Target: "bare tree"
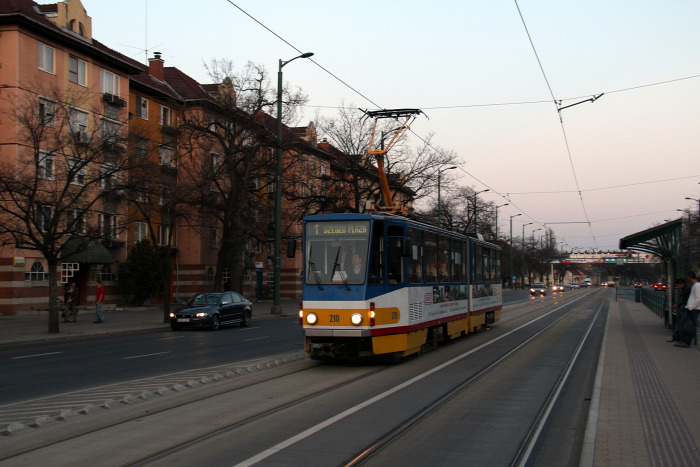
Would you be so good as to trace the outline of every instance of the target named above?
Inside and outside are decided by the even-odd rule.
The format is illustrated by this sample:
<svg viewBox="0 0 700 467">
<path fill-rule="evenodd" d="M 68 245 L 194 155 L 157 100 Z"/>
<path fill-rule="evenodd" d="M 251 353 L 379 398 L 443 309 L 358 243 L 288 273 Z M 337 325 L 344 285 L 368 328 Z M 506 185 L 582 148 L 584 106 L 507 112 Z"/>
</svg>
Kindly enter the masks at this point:
<svg viewBox="0 0 700 467">
<path fill-rule="evenodd" d="M 50 298 L 48 328 L 49 333 L 59 333 L 57 275 L 59 262 L 68 253 L 76 253 L 87 247 L 90 239 L 114 238 L 123 227 L 117 214 L 117 208 L 121 200 L 120 180 L 128 169 L 128 161 L 122 148 L 123 130 L 117 114 L 126 117 L 126 112 L 115 109 L 109 119 L 81 109 L 94 109 L 92 93 L 73 93 L 36 87 L 36 91 L 20 91 L 11 106 L 4 106 L 8 111 L 0 116 L 3 125 L 16 125 L 17 133 L 14 143 L 17 155 L 0 161 L 0 238 L 4 245 L 11 245 L 19 249 L 37 251 L 47 261 Z"/>
<path fill-rule="evenodd" d="M 276 102 L 276 96 L 264 67 L 249 62 L 242 71 L 236 72 L 231 62 L 224 60 L 213 60 L 207 68 L 211 78 L 217 84 L 204 86 L 208 95 L 186 100 L 179 132 L 180 153 L 178 190 L 189 195 L 186 203 L 193 208 L 188 216 L 196 227 L 204 231 L 220 227 L 222 231 L 218 252 L 215 287 L 219 289 L 223 286 L 223 270 L 229 269 L 231 286 L 240 290 L 243 282 L 245 246 L 251 237 L 265 238 L 269 236 L 269 211 L 272 207 L 269 195 L 274 179 L 275 120 L 269 116 Z M 307 101 L 302 91 L 285 89 L 283 93 L 283 118 L 293 117 L 293 109 Z M 294 163 L 285 159 L 285 169 Z"/>
<path fill-rule="evenodd" d="M 377 201 L 381 193 L 375 159 L 367 155 L 373 128 L 373 121 L 365 117 L 365 113 L 359 109 L 342 104 L 336 117 L 330 118 L 317 117 L 317 125 L 320 135 L 328 140 L 339 152 L 335 163 L 337 167 L 330 176 L 333 196 L 332 204 L 335 211 L 346 212 L 361 212 L 364 200 Z M 409 147 L 405 139 L 401 141 L 388 153 L 384 163 L 389 183 L 395 187 L 400 187 L 406 192 L 410 192 L 412 200 L 417 200 L 430 195 L 437 184 L 437 171 L 444 166 L 457 164 L 457 156 L 452 152 L 436 147 L 431 143 L 432 135 L 420 140 L 419 145 L 414 148 Z M 384 140 L 390 138 L 401 124 L 388 118 L 378 122 L 375 132 L 375 139 L 383 148 Z M 327 204 L 315 203 L 319 206 L 327 207 Z"/>
</svg>

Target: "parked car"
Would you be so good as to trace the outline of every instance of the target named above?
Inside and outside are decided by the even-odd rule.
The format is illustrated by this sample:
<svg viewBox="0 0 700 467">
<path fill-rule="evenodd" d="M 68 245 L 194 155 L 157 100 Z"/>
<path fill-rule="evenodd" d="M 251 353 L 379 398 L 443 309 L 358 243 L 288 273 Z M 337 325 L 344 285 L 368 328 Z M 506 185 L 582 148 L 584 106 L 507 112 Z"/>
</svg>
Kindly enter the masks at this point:
<svg viewBox="0 0 700 467">
<path fill-rule="evenodd" d="M 552 291 L 555 292 L 560 291 L 564 291 L 564 287 L 563 284 L 554 284 L 552 287 Z"/>
<path fill-rule="evenodd" d="M 238 324 L 245 327 L 250 325 L 252 314 L 252 303 L 238 292 L 199 293 L 186 302 L 184 306 L 170 314 L 170 326 L 173 331 L 188 327 L 195 328 L 208 328 L 216 331 L 220 326 Z"/>
<path fill-rule="evenodd" d="M 546 295 L 547 289 L 544 283 L 542 282 L 536 282 L 534 283 L 533 283 L 530 289 L 531 295 L 533 296 L 538 294 L 542 296 Z"/>
</svg>

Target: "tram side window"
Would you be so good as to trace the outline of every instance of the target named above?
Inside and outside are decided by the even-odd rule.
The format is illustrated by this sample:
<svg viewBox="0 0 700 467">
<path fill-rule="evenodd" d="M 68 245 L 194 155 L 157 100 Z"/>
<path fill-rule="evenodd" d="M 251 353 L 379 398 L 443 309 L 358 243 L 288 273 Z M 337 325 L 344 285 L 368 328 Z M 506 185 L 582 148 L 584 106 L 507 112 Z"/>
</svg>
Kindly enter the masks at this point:
<svg viewBox="0 0 700 467">
<path fill-rule="evenodd" d="M 482 245 L 474 245 L 474 266 L 475 282 L 483 282 L 484 278 L 483 266 L 483 262 Z"/>
<path fill-rule="evenodd" d="M 399 225 L 389 225 L 387 228 L 388 239 L 387 262 L 387 266 L 388 280 L 389 284 L 404 284 L 404 270 L 405 258 L 403 255 L 403 245 L 405 233 L 404 231 L 404 227 Z"/>
<path fill-rule="evenodd" d="M 409 279 L 410 283 L 423 283 L 423 240 L 422 231 L 415 229 L 409 229 L 409 236 L 411 240 L 411 256 L 409 259 Z"/>
<path fill-rule="evenodd" d="M 369 283 L 372 284 L 384 284 L 384 226 L 383 222 L 376 222 L 372 231 L 370 262 Z"/>
<path fill-rule="evenodd" d="M 425 237 L 426 277 L 426 282 L 431 283 L 437 282 L 437 269 L 438 265 L 437 252 L 437 234 L 426 232 Z"/>
<path fill-rule="evenodd" d="M 469 247 L 468 243 L 464 242 L 462 242 L 463 260 L 463 265 L 464 269 L 463 274 L 464 282 L 468 282 L 470 280 L 469 273 Z"/>
<path fill-rule="evenodd" d="M 451 249 L 452 271 L 452 282 L 458 283 L 462 282 L 463 261 L 462 254 L 462 242 L 458 240 L 454 239 L 451 242 Z"/>
<path fill-rule="evenodd" d="M 502 281 L 501 262 L 501 250 L 495 250 L 495 278 L 494 280 L 498 281 Z"/>
<path fill-rule="evenodd" d="M 491 250 L 485 246 L 483 249 L 484 265 L 484 281 L 491 282 L 493 279 L 492 273 L 493 271 L 491 263 L 491 256 L 490 258 Z"/>
<path fill-rule="evenodd" d="M 450 282 L 450 252 L 449 239 L 445 237 L 438 237 L 439 241 L 438 256 L 438 268 L 439 282 Z"/>
</svg>

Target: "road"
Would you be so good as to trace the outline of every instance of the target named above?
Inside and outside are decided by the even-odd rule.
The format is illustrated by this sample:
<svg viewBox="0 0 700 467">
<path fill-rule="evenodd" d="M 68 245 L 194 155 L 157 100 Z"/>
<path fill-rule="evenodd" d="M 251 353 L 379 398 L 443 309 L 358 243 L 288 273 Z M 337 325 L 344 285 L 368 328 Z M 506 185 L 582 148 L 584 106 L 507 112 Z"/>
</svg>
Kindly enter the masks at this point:
<svg viewBox="0 0 700 467">
<path fill-rule="evenodd" d="M 0 346 L 0 382 L 0 406 L 24 400 L 49 396 L 177 372 L 219 365 L 297 350 L 301 348 L 302 332 L 296 318 L 254 321 L 249 328 L 227 327 L 215 332 L 204 330 L 190 330 L 174 332 L 166 329 L 46 342 Z"/>
<path fill-rule="evenodd" d="M 523 297 L 522 302 L 505 309 L 502 321 L 488 331 L 459 339 L 434 351 L 395 365 L 328 365 L 301 359 L 260 372 L 226 380 L 142 404 L 113 411 L 103 417 L 89 416 L 63 423 L 58 441 L 52 427 L 36 431 L 34 438 L 18 436 L 11 448 L 25 454 L 6 461 L 9 466 L 50 461 L 56 466 L 101 460 L 106 465 L 134 465 L 143 462 L 152 465 L 253 465 L 310 465 L 352 465 L 359 456 L 369 465 L 399 464 L 403 465 L 510 464 L 526 450 L 528 461 L 538 465 L 573 465 L 579 456 L 587 406 L 610 293 L 601 290 L 576 292 L 538 298 Z M 194 336 L 181 356 L 197 349 L 198 339 Z M 9 449 L 0 442 L 0 452 Z M 243 345 L 243 339 L 229 339 Z M 239 336 L 238 328 L 230 334 Z"/>
</svg>

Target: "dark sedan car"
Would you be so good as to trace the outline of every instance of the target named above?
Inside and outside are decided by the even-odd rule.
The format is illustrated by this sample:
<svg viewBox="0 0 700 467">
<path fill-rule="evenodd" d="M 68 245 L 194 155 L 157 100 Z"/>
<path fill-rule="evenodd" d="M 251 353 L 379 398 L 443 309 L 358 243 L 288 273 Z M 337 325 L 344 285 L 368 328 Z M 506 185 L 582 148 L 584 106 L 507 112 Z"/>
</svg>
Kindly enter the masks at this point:
<svg viewBox="0 0 700 467">
<path fill-rule="evenodd" d="M 176 330 L 187 327 L 203 327 L 215 330 L 224 325 L 238 324 L 245 327 L 250 325 L 252 314 L 252 303 L 241 295 L 235 292 L 218 292 L 214 293 L 205 293 L 197 294 L 185 303 L 184 307 L 170 314 L 170 323 L 171 329 Z"/>
</svg>

